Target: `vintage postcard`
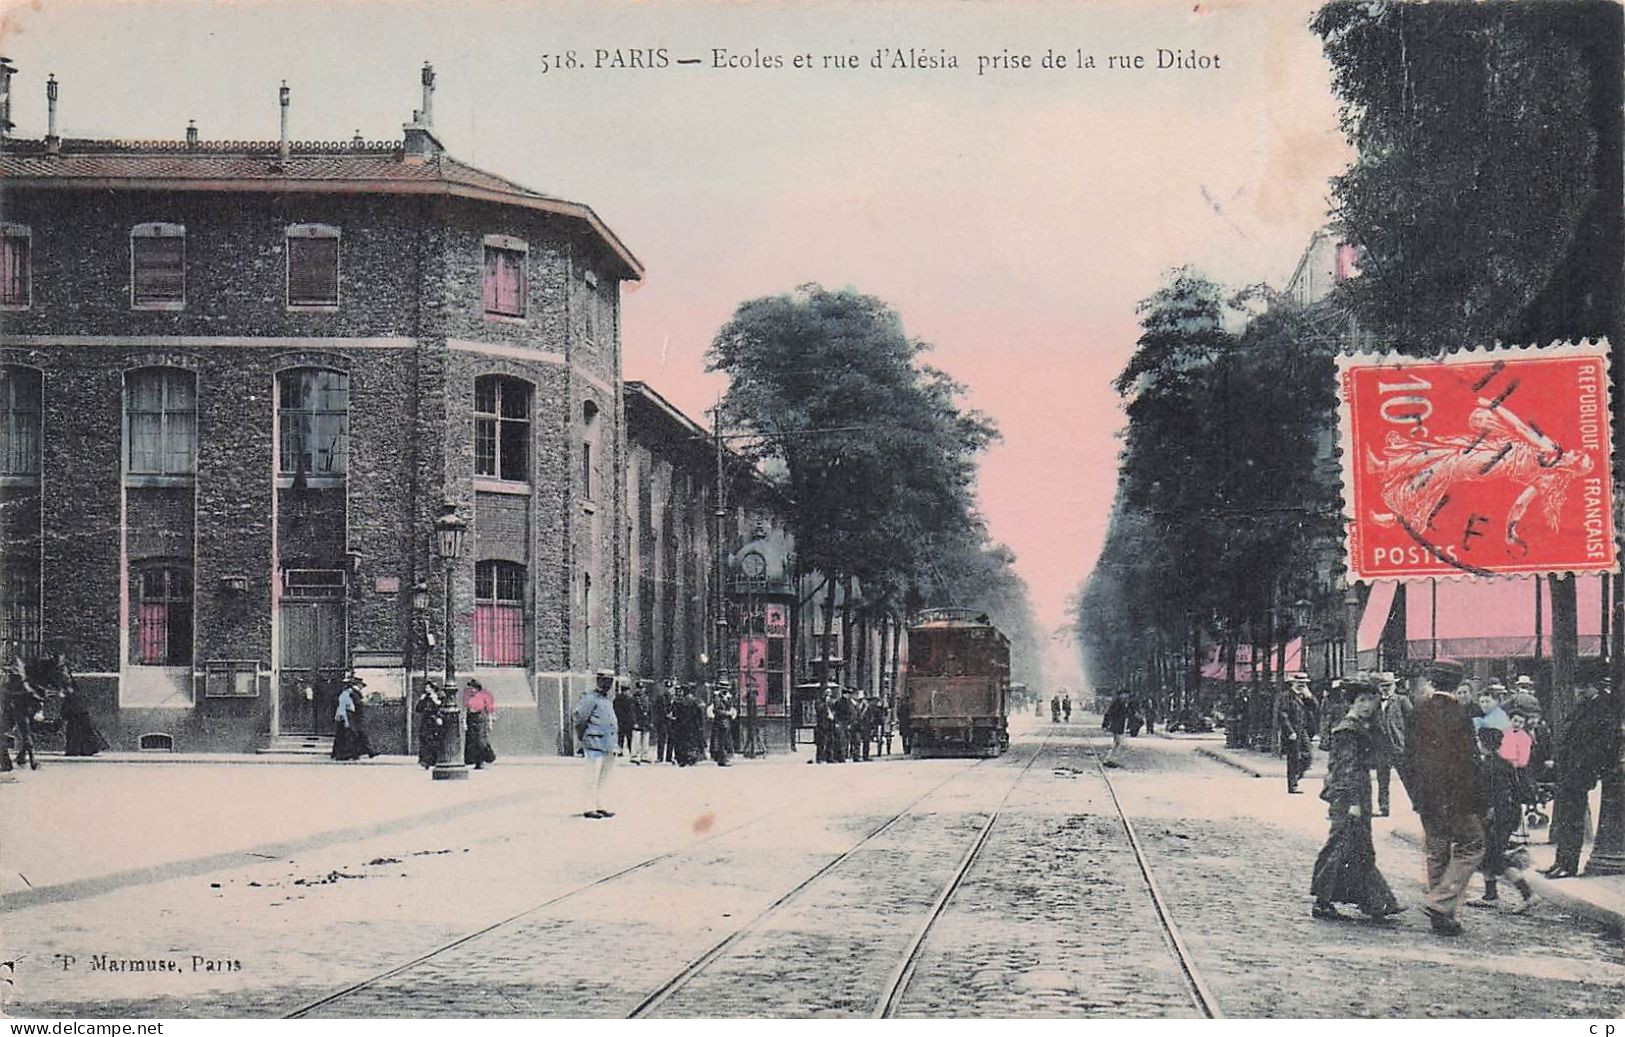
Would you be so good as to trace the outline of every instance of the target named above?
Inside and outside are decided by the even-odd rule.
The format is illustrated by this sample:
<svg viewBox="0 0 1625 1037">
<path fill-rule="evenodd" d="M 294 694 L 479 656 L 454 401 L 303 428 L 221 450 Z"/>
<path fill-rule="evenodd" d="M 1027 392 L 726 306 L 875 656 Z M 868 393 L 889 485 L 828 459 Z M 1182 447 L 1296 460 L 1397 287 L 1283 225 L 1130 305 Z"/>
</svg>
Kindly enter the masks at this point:
<svg viewBox="0 0 1625 1037">
<path fill-rule="evenodd" d="M 0 4 L 0 1010 L 11 1033 L 211 1033 L 247 1020 L 380 1032 L 445 1020 L 1061 1020 L 1616 1019 L 1621 1012 L 1625 809 L 1618 698 L 1625 644 L 1619 505 L 1622 7 L 1611 2 L 1477 4 L 1294 0 L 759 1 L 39 0 Z"/>
</svg>

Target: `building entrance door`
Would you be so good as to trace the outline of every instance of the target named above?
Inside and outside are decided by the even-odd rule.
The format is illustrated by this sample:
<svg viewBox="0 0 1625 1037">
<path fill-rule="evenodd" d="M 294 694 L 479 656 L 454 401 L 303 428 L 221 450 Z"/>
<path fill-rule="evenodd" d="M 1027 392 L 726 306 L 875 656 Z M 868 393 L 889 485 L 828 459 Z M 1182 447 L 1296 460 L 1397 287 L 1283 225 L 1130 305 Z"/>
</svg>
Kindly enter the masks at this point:
<svg viewBox="0 0 1625 1037">
<path fill-rule="evenodd" d="M 335 725 L 334 717 L 340 680 L 344 675 L 346 662 L 344 605 L 342 600 L 289 600 L 285 598 L 279 608 L 281 642 L 279 720 L 279 733 L 332 735 Z"/>
</svg>

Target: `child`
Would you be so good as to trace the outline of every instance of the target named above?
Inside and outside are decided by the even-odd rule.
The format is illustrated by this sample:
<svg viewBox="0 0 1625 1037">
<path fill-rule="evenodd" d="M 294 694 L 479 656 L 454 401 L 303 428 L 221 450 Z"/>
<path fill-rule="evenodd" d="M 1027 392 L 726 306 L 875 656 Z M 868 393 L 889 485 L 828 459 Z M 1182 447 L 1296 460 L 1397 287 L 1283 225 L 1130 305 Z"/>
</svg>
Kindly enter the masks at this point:
<svg viewBox="0 0 1625 1037">
<path fill-rule="evenodd" d="M 1512 840 L 1519 827 L 1522 811 L 1511 763 L 1500 754 L 1504 741 L 1502 731 L 1491 726 L 1479 729 L 1478 738 L 1482 750 L 1481 771 L 1487 805 L 1485 853 L 1480 869 L 1484 876 L 1485 890 L 1483 897 L 1468 904 L 1473 907 L 1492 908 L 1499 904 L 1497 879 L 1504 876 L 1517 888 L 1523 899 L 1516 913 L 1527 913 L 1536 903 L 1536 897 L 1522 873 L 1532 867 L 1527 851 L 1521 844 L 1514 845 Z"/>
</svg>

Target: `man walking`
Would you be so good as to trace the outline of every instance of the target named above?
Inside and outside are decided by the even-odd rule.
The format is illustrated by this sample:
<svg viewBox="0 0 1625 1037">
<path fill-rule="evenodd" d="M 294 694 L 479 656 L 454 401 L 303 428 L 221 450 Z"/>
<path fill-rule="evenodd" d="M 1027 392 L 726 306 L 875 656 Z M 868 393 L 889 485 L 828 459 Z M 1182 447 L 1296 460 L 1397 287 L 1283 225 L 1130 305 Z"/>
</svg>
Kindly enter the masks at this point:
<svg viewBox="0 0 1625 1037">
<path fill-rule="evenodd" d="M 1289 684 L 1280 715 L 1282 746 L 1287 765 L 1286 778 L 1288 794 L 1301 794 L 1300 781 L 1312 761 L 1311 740 L 1315 725 L 1312 693 L 1309 688 L 1309 676 L 1302 672 L 1294 672 L 1288 677 Z"/>
<path fill-rule="evenodd" d="M 585 761 L 585 777 L 586 807 L 581 816 L 592 819 L 601 819 L 615 816 L 604 805 L 604 791 L 613 768 L 619 732 L 616 713 L 611 697 L 616 681 L 612 670 L 599 670 L 595 676 L 595 688 L 582 697 L 574 713 L 575 730 Z"/>
<path fill-rule="evenodd" d="M 1553 879 L 1572 877 L 1580 872 L 1580 857 L 1587 829 L 1587 801 L 1590 790 L 1618 757 L 1619 727 L 1612 708 L 1611 697 L 1599 694 L 1603 678 L 1596 670 L 1589 667 L 1576 678 L 1577 702 L 1565 725 L 1557 750 L 1557 776 L 1552 833 L 1557 849 L 1554 865 L 1542 873 Z"/>
<path fill-rule="evenodd" d="M 1391 672 L 1383 671 L 1376 676 L 1380 699 L 1375 724 L 1375 764 L 1377 787 L 1377 816 L 1390 816 L 1390 773 L 1397 770 L 1402 787 L 1410 794 L 1411 785 L 1405 769 L 1408 743 L 1414 705 L 1408 696 L 1399 694 L 1397 676 Z"/>
<path fill-rule="evenodd" d="M 911 727 L 912 707 L 909 695 L 906 690 L 897 697 L 895 710 L 897 726 L 902 743 L 902 752 L 905 756 L 911 752 L 912 744 L 912 732 Z"/>
<path fill-rule="evenodd" d="M 1464 669 L 1453 660 L 1435 660 L 1428 670 L 1423 697 L 1416 705 L 1408 769 L 1415 782 L 1408 789 L 1423 824 L 1427 862 L 1426 910 L 1434 932 L 1446 936 L 1459 935 L 1463 929 L 1456 917 L 1469 881 L 1485 854 L 1485 833 L 1482 820 L 1486 804 L 1477 769 L 1478 751 L 1467 709 L 1455 696 L 1463 683 Z"/>
</svg>

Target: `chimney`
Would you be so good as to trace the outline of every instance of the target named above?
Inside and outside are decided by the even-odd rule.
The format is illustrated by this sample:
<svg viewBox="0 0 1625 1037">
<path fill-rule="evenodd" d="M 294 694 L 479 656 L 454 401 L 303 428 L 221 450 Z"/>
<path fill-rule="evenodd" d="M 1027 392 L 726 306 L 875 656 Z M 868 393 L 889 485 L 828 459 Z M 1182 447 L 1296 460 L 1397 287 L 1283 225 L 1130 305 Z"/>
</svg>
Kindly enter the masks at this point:
<svg viewBox="0 0 1625 1037">
<path fill-rule="evenodd" d="M 47 134 L 45 140 L 47 152 L 51 154 L 59 154 L 61 141 L 58 132 L 57 112 L 58 84 L 53 73 L 48 78 L 46 86 L 47 100 Z"/>
<path fill-rule="evenodd" d="M 8 57 L 0 57 L 0 139 L 9 136 L 14 125 L 11 118 L 11 77 L 17 70 Z"/>
<path fill-rule="evenodd" d="M 435 77 L 432 65 L 425 61 L 421 75 L 423 108 L 413 111 L 412 121 L 404 126 L 404 149 L 406 161 L 421 162 L 439 154 L 444 148 L 431 130 L 433 90 Z"/>
<path fill-rule="evenodd" d="M 421 122 L 424 127 L 432 127 L 432 109 L 435 75 L 431 64 L 426 61 L 421 71 L 422 97 Z"/>
<path fill-rule="evenodd" d="M 195 120 L 189 120 L 186 130 L 186 143 L 189 149 L 195 149 L 198 145 L 198 131 L 196 125 Z"/>
<path fill-rule="evenodd" d="M 280 117 L 279 160 L 284 164 L 288 161 L 290 149 L 288 135 L 288 121 L 290 98 L 290 91 L 284 79 L 279 91 Z"/>
</svg>

